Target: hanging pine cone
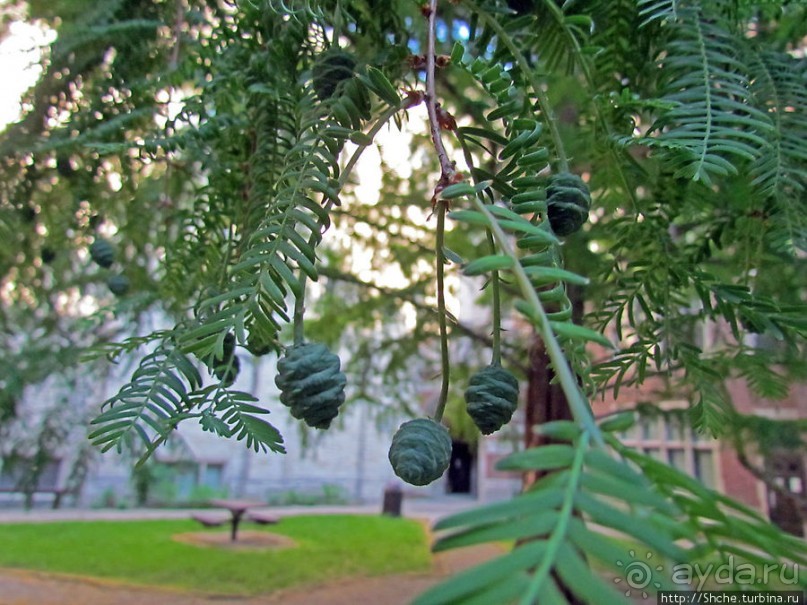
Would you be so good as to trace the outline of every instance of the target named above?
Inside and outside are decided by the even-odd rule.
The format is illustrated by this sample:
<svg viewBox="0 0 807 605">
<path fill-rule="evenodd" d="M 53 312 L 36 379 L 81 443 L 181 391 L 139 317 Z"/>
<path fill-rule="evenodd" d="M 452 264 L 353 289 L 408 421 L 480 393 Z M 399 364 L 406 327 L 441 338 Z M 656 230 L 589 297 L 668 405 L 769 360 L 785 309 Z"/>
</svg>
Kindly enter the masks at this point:
<svg viewBox="0 0 807 605">
<path fill-rule="evenodd" d="M 476 425 L 483 434 L 491 434 L 509 422 L 518 405 L 519 385 L 517 380 L 511 373 L 500 366 L 492 365 L 481 370 L 471 377 L 468 388 L 465 392 L 467 411 Z"/>
<path fill-rule="evenodd" d="M 338 413 L 338 409 L 345 401 L 344 390 L 347 378 L 340 370 L 340 361 L 338 356 L 330 352 L 324 344 L 309 343 L 288 348 L 285 355 L 277 362 L 278 373 L 275 382 L 281 392 L 280 401 L 291 409 L 292 416 L 301 419 L 314 428 L 326 429 Z"/>
<path fill-rule="evenodd" d="M 107 279 L 107 285 L 111 292 L 117 296 L 124 296 L 128 292 L 130 285 L 129 279 L 124 275 L 113 275 Z"/>
<path fill-rule="evenodd" d="M 49 264 L 54 261 L 56 257 L 56 253 L 54 249 L 46 246 L 41 249 L 41 259 L 44 264 Z"/>
<path fill-rule="evenodd" d="M 224 337 L 222 345 L 222 357 L 214 359 L 214 365 L 220 365 L 229 363 L 230 359 L 234 357 L 236 344 L 236 340 L 234 334 L 229 331 Z"/>
<path fill-rule="evenodd" d="M 227 387 L 231 386 L 235 382 L 240 370 L 240 361 L 237 355 L 233 355 L 228 363 L 224 363 L 216 366 L 213 369 L 214 374 L 221 382 L 222 386 Z"/>
<path fill-rule="evenodd" d="M 266 339 L 257 333 L 250 333 L 247 339 L 246 348 L 252 355 L 259 357 L 267 354 L 276 348 Z"/>
<path fill-rule="evenodd" d="M 557 235 L 563 237 L 575 232 L 586 222 L 591 202 L 590 194 L 586 185 L 579 176 L 569 173 L 560 173 L 552 176 L 546 191 L 547 199 L 547 212 L 549 221 L 553 231 Z"/>
<path fill-rule="evenodd" d="M 420 486 L 427 485 L 440 477 L 448 468 L 451 456 L 452 443 L 448 430 L 440 424 L 430 419 L 421 418 L 406 422 L 401 425 L 393 437 L 388 457 L 396 475 L 409 484 Z"/>
<path fill-rule="evenodd" d="M 222 382 L 223 386 L 228 387 L 235 381 L 240 369 L 240 362 L 235 354 L 236 344 L 236 340 L 233 333 L 228 332 L 224 336 L 222 344 L 222 352 L 220 356 L 212 354 L 204 361 L 211 372 Z"/>
<path fill-rule="evenodd" d="M 107 240 L 100 238 L 96 238 L 89 248 L 89 251 L 91 259 L 103 268 L 109 268 L 113 263 L 115 259 L 115 251 L 112 245 Z"/>
<path fill-rule="evenodd" d="M 321 101 L 331 98 L 336 91 L 340 83 L 352 77 L 356 66 L 356 60 L 352 55 L 342 50 L 335 48 L 325 52 L 318 57 L 313 67 L 313 85 L 316 96 Z"/>
</svg>

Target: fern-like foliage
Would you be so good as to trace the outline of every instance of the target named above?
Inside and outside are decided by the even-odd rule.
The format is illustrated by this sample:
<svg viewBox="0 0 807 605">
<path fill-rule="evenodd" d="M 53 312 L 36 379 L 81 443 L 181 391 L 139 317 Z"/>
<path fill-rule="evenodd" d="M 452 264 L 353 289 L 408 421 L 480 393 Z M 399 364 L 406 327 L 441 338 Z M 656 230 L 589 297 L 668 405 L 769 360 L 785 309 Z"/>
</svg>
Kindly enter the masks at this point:
<svg viewBox="0 0 807 605">
<path fill-rule="evenodd" d="M 699 561 L 736 557 L 735 564 L 778 565 L 787 562 L 802 565 L 807 556 L 800 540 L 783 534 L 756 513 L 704 487 L 700 482 L 646 455 L 624 447 L 611 431 L 624 429 L 632 424 L 628 413 L 603 422 L 610 451 L 591 446 L 587 435 L 576 424 L 562 421 L 543 425 L 540 432 L 560 442 L 514 454 L 499 462 L 499 470 L 540 473 L 544 476 L 527 491 L 512 499 L 443 518 L 434 527 L 439 533 L 435 551 L 478 544 L 515 541 L 515 547 L 504 555 L 459 574 L 421 595 L 414 603 L 421 605 L 484 603 L 518 604 L 583 602 L 592 604 L 628 602 L 624 590 L 618 591 L 633 551 L 653 553 L 655 566 L 647 566 L 648 576 L 641 578 L 647 591 L 692 589 L 696 586 L 682 585 L 659 565 L 693 565 Z M 610 528 L 608 532 L 599 532 L 594 526 Z"/>
<path fill-rule="evenodd" d="M 572 307 L 566 291 L 566 284 L 585 285 L 586 279 L 562 268 L 560 244 L 548 221 L 544 179 L 536 176 L 547 164 L 549 152 L 541 143 L 542 124 L 529 115 L 529 104 L 511 90 L 511 82 L 521 80 L 522 73 L 517 69 L 507 70 L 494 58 L 486 61 L 478 57 L 471 61 L 464 58 L 461 46 L 456 46 L 452 55 L 453 64 L 463 67 L 496 102 L 496 107 L 486 116 L 489 122 L 502 121 L 505 137 L 486 127 L 463 128 L 458 131 L 465 153 L 465 157 L 476 182 L 475 186 L 463 183 L 447 187 L 440 195 L 446 199 L 468 196 L 473 198 L 475 209 L 454 211 L 449 216 L 455 220 L 485 227 L 496 242 L 499 251 L 473 260 L 463 266 L 465 275 L 491 274 L 491 280 L 498 280 L 501 273 L 510 272 L 518 285 L 520 296 L 514 305 L 533 325 L 552 351 L 552 361 L 562 378 L 575 417 L 585 426 L 592 427 L 591 414 L 568 365 L 569 358 L 579 373 L 584 374 L 584 343 L 595 342 L 610 348 L 610 342 L 599 332 L 571 323 Z M 471 144 L 492 156 L 497 168 L 491 171 L 477 167 L 470 151 Z M 506 234 L 514 234 L 523 256 L 510 248 Z M 496 189 L 507 201 L 506 207 L 496 204 Z M 502 48 L 509 52 L 515 49 L 511 43 L 502 43 Z M 560 359 L 561 345 L 568 359 Z M 503 29 L 497 29 L 498 36 L 507 36 Z M 534 81 L 524 84 L 537 90 Z"/>
<path fill-rule="evenodd" d="M 319 99 L 312 85 L 311 64 L 327 43 L 318 32 L 309 32 L 294 22 L 288 23 L 280 18 L 260 20 L 259 35 L 270 42 L 253 56 L 245 56 L 243 48 L 222 47 L 230 62 L 248 61 L 248 69 L 212 80 L 207 93 L 229 99 L 234 86 L 246 86 L 247 118 L 225 121 L 192 97 L 185 106 L 205 117 L 193 134 L 165 139 L 161 144 L 204 143 L 211 123 L 232 130 L 234 135 L 248 134 L 246 146 L 227 136 L 214 140 L 206 157 L 199 157 L 208 168 L 209 182 L 199 188 L 200 198 L 182 228 L 184 243 L 176 253 L 169 253 L 168 277 L 184 287 L 185 279 L 197 298 L 193 322 L 181 322 L 175 335 L 181 351 L 207 361 L 222 355 L 225 336 L 232 335 L 240 346 L 252 343 L 280 351 L 280 332 L 289 320 L 288 299 L 303 299 L 306 280 L 318 279 L 316 248 L 330 223 L 329 209 L 340 204 L 339 193 L 350 171 L 343 173 L 338 160 L 348 138 L 359 145 L 356 157 L 373 139 L 361 131 L 371 114 L 369 91 L 374 91 L 391 106 L 374 125 L 375 133 L 397 112 L 399 98 L 394 88 L 378 70 L 342 81 L 329 99 Z M 195 391 L 188 410 L 176 413 L 173 422 L 201 414 L 204 428 L 247 439 L 247 446 L 277 449 L 282 441 L 271 426 L 242 410 L 251 409 L 247 399 L 222 387 Z M 236 203 L 223 197 L 222 191 L 238 191 Z M 213 410 L 220 410 L 225 416 L 211 416 Z M 288 56 L 298 57 L 298 61 L 288 62 Z"/>
<path fill-rule="evenodd" d="M 307 23 L 312 20 L 317 20 L 325 18 L 327 13 L 323 10 L 321 2 L 313 2 L 310 0 L 268 0 L 267 5 L 268 8 L 278 14 L 287 14 L 303 23 Z"/>
<path fill-rule="evenodd" d="M 639 14 L 643 19 L 642 26 L 657 21 L 667 21 L 674 22 L 678 21 L 681 1 L 677 0 L 638 0 Z"/>
<path fill-rule="evenodd" d="M 796 248 L 803 250 L 807 249 L 807 230 L 803 201 L 804 192 L 807 187 L 807 154 L 803 143 L 807 134 L 807 117 L 796 108 L 807 102 L 807 62 L 803 59 L 797 59 L 787 54 L 770 51 L 758 51 L 752 47 L 749 51 L 747 61 L 755 76 L 751 83 L 751 91 L 758 105 L 766 110 L 773 124 L 774 128 L 765 148 L 751 166 L 752 183 L 762 195 L 768 197 L 772 202 L 769 212 L 773 228 L 770 236 L 777 250 L 793 252 Z"/>
<path fill-rule="evenodd" d="M 668 502 L 639 474 L 627 464 L 589 447 L 586 436 L 578 436 L 577 440 L 528 450 L 510 456 L 499 463 L 499 470 L 538 471 L 546 475 L 528 491 L 508 501 L 487 506 L 440 520 L 434 528 L 441 532 L 435 546 L 439 550 L 489 542 L 516 540 L 516 546 L 509 553 L 461 574 L 427 592 L 414 602 L 418 605 L 495 602 L 500 603 L 566 603 L 570 595 L 565 595 L 557 582 L 562 581 L 580 601 L 590 603 L 625 603 L 624 599 L 609 582 L 591 569 L 590 562 L 595 561 L 615 571 L 618 563 L 628 558 L 624 548 L 611 537 L 592 531 L 585 524 L 593 521 L 617 530 L 675 561 L 687 561 L 691 553 L 675 545 L 675 539 L 692 536 L 689 527 L 674 524 L 679 510 Z M 543 433 L 568 437 L 578 431 L 571 422 L 543 426 Z"/>
<path fill-rule="evenodd" d="M 766 136 L 773 131 L 769 116 L 752 103 L 747 67 L 742 60 L 742 47 L 734 35 L 714 23 L 705 8 L 689 7 L 678 10 L 678 20 L 670 26 L 674 30 L 661 63 L 665 77 L 662 83 L 663 100 L 673 105 L 656 119 L 646 136 L 637 140 L 652 147 L 660 148 L 679 175 L 712 184 L 713 177 L 737 173 L 737 161 L 753 160 L 759 156 L 759 149 L 766 146 Z"/>
<path fill-rule="evenodd" d="M 268 410 L 255 404 L 258 400 L 251 394 L 227 389 L 221 383 L 203 386 L 202 379 L 192 359 L 166 343 L 142 359 L 130 382 L 123 386 L 118 393 L 102 404 L 104 411 L 91 422 L 98 427 L 88 436 L 103 452 L 113 448 L 119 451 L 126 449 L 141 453 L 143 460 L 166 440 L 181 421 L 197 417 L 203 429 L 223 436 L 245 441 L 246 446 L 258 451 L 284 452 L 282 437 L 276 428 L 259 416 L 268 414 Z"/>
<path fill-rule="evenodd" d="M 251 394 L 222 388 L 221 385 L 211 385 L 193 393 L 190 398 L 190 402 L 193 407 L 200 410 L 199 418 L 202 428 L 223 437 L 245 440 L 245 445 L 255 451 L 272 451 L 278 453 L 285 453 L 282 436 L 275 427 L 259 416 L 269 414 L 266 409 L 254 404 L 259 400 Z"/>
<path fill-rule="evenodd" d="M 99 427 L 90 434 L 90 439 L 104 451 L 114 448 L 122 452 L 124 445 L 137 449 L 143 447 L 149 451 L 164 441 L 173 430 L 179 420 L 191 407 L 191 394 L 202 385 L 202 379 L 191 359 L 177 350 L 162 346 L 143 358 L 130 380 L 117 394 L 104 403 L 105 411 L 92 422 Z"/>
<path fill-rule="evenodd" d="M 608 343 L 604 338 L 582 328 L 573 328 L 563 323 L 571 320 L 571 304 L 566 292 L 566 283 L 581 285 L 588 283 L 586 279 L 563 269 L 558 239 L 553 233 L 546 215 L 546 180 L 535 175 L 547 167 L 549 152 L 541 141 L 543 129 L 540 122 L 524 115 L 524 101 L 511 91 L 513 75 L 497 62 L 479 59 L 464 61 L 458 48 L 454 54 L 454 63 L 466 69 L 495 100 L 497 107 L 486 116 L 490 122 L 503 121 L 505 130 L 505 137 L 490 129 L 476 127 L 459 129 L 458 133 L 461 139 L 494 156 L 501 164 L 494 173 L 471 165 L 474 176 L 481 183 L 476 188 L 462 184 L 447 189 L 442 195 L 449 198 L 460 195 L 476 195 L 489 186 L 493 190 L 499 190 L 509 202 L 506 208 L 492 204 L 487 208 L 500 228 L 517 235 L 517 247 L 524 252 L 517 262 L 541 303 L 547 306 L 547 317 L 563 340 L 568 336 Z M 463 268 L 466 276 L 511 268 L 515 263 L 505 255 L 493 255 L 476 259 Z M 480 225 L 489 225 L 491 220 L 473 209 L 451 213 L 453 219 Z M 530 305 L 522 306 L 517 306 L 530 317 Z M 497 154 L 492 152 L 495 145 L 502 145 Z M 493 198 L 492 191 L 486 197 Z"/>
<path fill-rule="evenodd" d="M 637 78 L 637 73 L 646 68 L 645 60 L 650 40 L 642 34 L 648 30 L 639 27 L 641 22 L 635 0 L 619 0 L 606 3 L 592 2 L 591 10 L 594 23 L 594 31 L 591 42 L 598 47 L 598 51 L 593 58 L 594 74 L 603 80 L 603 84 L 611 89 L 622 90 L 626 83 L 631 87 L 635 85 Z M 643 51 L 637 53 L 637 46 Z"/>
<path fill-rule="evenodd" d="M 258 329 L 265 341 L 277 343 L 279 330 L 289 318 L 286 309 L 287 295 L 302 296 L 305 278 L 317 280 L 315 251 L 323 232 L 330 224 L 328 208 L 339 203 L 338 194 L 339 167 L 337 159 L 346 139 L 369 117 L 367 91 L 358 80 L 352 80 L 341 88 L 342 95 L 327 104 L 318 103 L 310 89 L 301 90 L 293 105 L 286 108 L 288 118 L 279 122 L 270 112 L 276 129 L 261 134 L 257 142 L 259 152 L 263 151 L 264 137 L 270 137 L 271 143 L 291 137 L 294 142 L 282 157 L 265 157 L 281 167 L 277 179 L 267 179 L 260 171 L 253 182 L 250 216 L 258 218 L 234 250 L 235 261 L 230 270 L 226 293 L 201 300 L 199 309 L 204 309 L 201 326 L 185 335 L 183 341 L 189 350 L 206 356 L 222 333 L 234 330 L 242 343 L 251 328 Z M 260 162 L 258 170 L 265 170 Z"/>
<path fill-rule="evenodd" d="M 796 365 L 775 363 L 800 358 L 807 329 L 797 265 L 791 261 L 804 239 L 804 63 L 765 44 L 766 26 L 745 37 L 753 11 L 733 1 L 661 0 L 536 0 L 511 11 L 504 0 L 439 2 L 437 41 L 460 40 L 436 80 L 439 100 L 461 126 L 444 125 L 443 138 L 457 137 L 471 179 L 441 189 L 455 222 L 442 252 L 454 265 L 494 290 L 494 318 L 510 303 L 542 340 L 574 420 L 539 427 L 549 444 L 505 459 L 500 469 L 544 476 L 521 496 L 441 521 L 438 549 L 488 542 L 516 541 L 514 550 L 427 593 L 421 603 L 618 603 L 622 590 L 600 571 L 620 577 L 630 557 L 625 539 L 672 564 L 735 555 L 761 565 L 784 557 L 803 564 L 804 549 L 758 517 L 667 466 L 622 446 L 614 433 L 629 426 L 620 418 L 597 425 L 586 396 L 661 375 L 667 387 L 691 401 L 696 426 L 713 431 L 736 428 L 744 440 L 758 427 L 772 443 L 776 427 L 737 417 L 724 384 L 740 376 L 759 397 L 782 397 Z M 54 73 L 30 95 L 33 116 L 0 142 L 5 159 L 0 187 L 0 234 L 23 245 L 1 243 L 3 327 L 22 314 L 5 302 L 73 300 L 75 292 L 104 301 L 91 287 L 99 268 L 82 266 L 100 214 L 110 217 L 122 267 L 140 270 L 155 287 L 152 295 L 178 327 L 95 349 L 113 357 L 152 347 L 126 386 L 105 403 L 91 437 L 103 449 L 130 447 L 147 455 L 183 421 L 197 420 L 205 431 L 244 441 L 254 451 L 284 451 L 281 437 L 254 396 L 228 388 L 233 368 L 217 363 L 231 347 L 249 348 L 253 340 L 279 352 L 294 298 L 295 341 L 300 338 L 306 284 L 324 273 L 355 287 L 348 298 L 331 291 L 310 306 L 330 309 L 307 326 L 332 342 L 349 333 L 360 394 L 374 380 L 381 391 L 398 393 L 380 403 L 415 413 L 411 368 L 435 330 L 430 284 L 430 223 L 413 224 L 433 189 L 427 166 L 414 166 L 410 182 L 385 175 L 381 204 L 339 204 L 356 159 L 387 121 L 402 121 L 399 87 L 413 104 L 421 99 L 423 38 L 421 9 L 407 0 L 352 1 L 266 0 L 234 4 L 187 0 L 188 14 L 176 15 L 168 3 L 115 0 L 95 6 L 53 50 Z M 592 221 L 561 242 L 549 224 L 546 193 L 549 178 L 562 171 L 579 174 L 593 194 Z M 410 283 L 392 289 L 350 274 L 353 257 L 327 251 L 322 235 L 336 216 L 350 226 L 350 246 L 374 249 L 373 270 L 399 268 Z M 315 82 L 319 56 L 335 45 L 352 54 L 358 67 L 327 99 Z M 69 222 L 72 235 L 63 237 L 78 279 L 47 290 L 66 265 L 45 267 L 45 239 Z M 595 310 L 580 326 L 573 321 L 568 286 L 583 286 Z M 587 345 L 610 345 L 614 335 L 622 347 L 589 366 Z M 391 325 L 402 302 L 417 308 L 417 326 Z M 110 313 L 141 309 L 123 298 L 87 323 L 104 326 Z M 720 325 L 721 339 L 714 348 L 700 339 L 704 323 Z M 204 382 L 195 367 L 200 359 L 220 380 Z M 24 386 L 0 376 L 15 400 Z M 801 425 L 782 435 L 800 445 Z M 61 114 L 71 116 L 62 126 L 42 127 Z M 761 343 L 782 343 L 770 360 Z M 517 337 L 509 353 L 522 368 Z M 361 300 L 367 288 L 377 293 L 371 304 Z M 679 588 L 656 576 L 660 588 Z M 778 34 L 771 17 L 759 20 Z M 119 175 L 122 192 L 109 185 Z"/>
</svg>

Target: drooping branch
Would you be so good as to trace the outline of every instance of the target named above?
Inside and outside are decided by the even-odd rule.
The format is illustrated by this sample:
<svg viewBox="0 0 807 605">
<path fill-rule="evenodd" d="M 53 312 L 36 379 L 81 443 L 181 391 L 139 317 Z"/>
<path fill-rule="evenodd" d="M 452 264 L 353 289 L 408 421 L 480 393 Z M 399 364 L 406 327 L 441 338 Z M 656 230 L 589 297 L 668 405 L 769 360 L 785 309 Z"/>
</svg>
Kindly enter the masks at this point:
<svg viewBox="0 0 807 605">
<path fill-rule="evenodd" d="M 447 209 L 447 201 L 436 198 L 441 190 L 453 182 L 456 172 L 454 165 L 449 159 L 441 137 L 441 121 L 438 117 L 439 104 L 436 99 L 435 72 L 435 51 L 437 0 L 430 0 L 429 6 L 424 11 L 428 21 L 427 34 L 426 87 L 426 102 L 431 136 L 441 169 L 441 174 L 432 199 L 437 217 L 435 260 L 436 266 L 438 317 L 441 346 L 441 389 L 433 418 L 439 423 L 442 418 L 448 399 L 450 372 L 450 360 L 449 356 L 444 279 L 445 263 L 444 242 L 445 220 Z"/>
<path fill-rule="evenodd" d="M 447 203 L 441 200 L 438 204 L 436 210 L 437 214 L 436 261 L 436 283 L 441 351 L 441 388 L 434 417 L 438 422 L 441 420 L 447 404 L 449 388 L 450 362 L 448 345 L 447 318 L 444 277 L 445 269 L 444 242 L 445 222 L 447 207 Z"/>
</svg>

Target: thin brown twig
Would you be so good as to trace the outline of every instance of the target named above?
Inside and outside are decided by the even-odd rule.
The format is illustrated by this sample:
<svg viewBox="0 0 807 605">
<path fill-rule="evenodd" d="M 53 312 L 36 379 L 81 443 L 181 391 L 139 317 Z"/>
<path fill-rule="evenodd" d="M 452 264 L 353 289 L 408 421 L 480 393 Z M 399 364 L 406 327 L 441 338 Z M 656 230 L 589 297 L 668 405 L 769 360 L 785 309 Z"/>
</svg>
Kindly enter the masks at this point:
<svg viewBox="0 0 807 605">
<path fill-rule="evenodd" d="M 431 136 L 437 154 L 441 169 L 440 183 L 444 186 L 449 185 L 456 171 L 454 165 L 449 158 L 442 140 L 440 121 L 437 114 L 437 102 L 435 80 L 435 48 L 437 5 L 437 0 L 430 0 L 428 11 L 427 46 L 426 63 L 426 104 L 429 120 Z"/>
</svg>

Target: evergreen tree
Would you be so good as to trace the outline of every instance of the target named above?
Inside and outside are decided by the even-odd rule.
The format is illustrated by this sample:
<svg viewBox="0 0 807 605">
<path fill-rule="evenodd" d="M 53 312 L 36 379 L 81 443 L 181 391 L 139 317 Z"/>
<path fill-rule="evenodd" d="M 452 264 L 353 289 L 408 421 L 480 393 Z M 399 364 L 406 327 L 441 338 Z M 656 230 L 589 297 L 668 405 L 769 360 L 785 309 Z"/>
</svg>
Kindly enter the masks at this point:
<svg viewBox="0 0 807 605">
<path fill-rule="evenodd" d="M 137 355 L 140 363 L 127 384 L 98 411 L 90 437 L 101 449 L 125 448 L 147 457 L 182 422 L 199 421 L 203 427 L 259 450 L 282 451 L 282 437 L 266 419 L 267 403 L 232 387 L 241 354 L 277 354 L 282 402 L 311 427 L 325 428 L 343 403 L 346 376 L 365 397 L 391 397 L 412 410 L 412 370 L 432 350 L 441 375 L 430 416 L 400 427 L 390 457 L 396 472 L 416 483 L 430 482 L 445 469 L 447 432 L 439 425 L 453 392 L 465 391 L 473 420 L 486 434 L 510 420 L 514 374 L 533 376 L 537 362 L 554 377 L 557 408 L 539 428 L 546 443 L 506 458 L 500 468 L 541 476 L 528 490 L 513 499 L 443 520 L 438 548 L 515 539 L 513 551 L 424 595 L 419 603 L 623 602 L 598 573 L 602 565 L 620 574 L 618 542 L 592 528 L 592 523 L 620 532 L 672 562 L 733 555 L 755 563 L 807 560 L 802 543 L 778 532 L 752 511 L 703 487 L 697 481 L 621 444 L 617 433 L 633 422 L 630 414 L 596 421 L 589 400 L 657 375 L 692 401 L 691 417 L 698 430 L 766 451 L 786 429 L 790 447 L 802 447 L 802 427 L 740 415 L 726 394 L 725 380 L 740 375 L 760 397 L 781 397 L 804 372 L 804 290 L 807 69 L 800 44 L 807 28 L 804 4 L 790 1 L 566 0 L 347 1 L 111 0 L 90 8 L 81 0 L 28 3 L 28 18 L 59 33 L 43 60 L 43 76 L 25 97 L 23 117 L 0 136 L 0 318 L 6 362 L 0 381 L 0 423 L 12 423 L 25 388 L 56 374 L 77 376 L 79 359 Z M 358 159 L 389 130 L 422 118 L 410 147 L 411 177 L 384 170 L 378 203 L 362 200 L 354 178 Z M 456 321 L 446 309 L 446 277 L 478 277 L 491 322 L 481 330 Z M 488 358 L 473 369 L 452 362 L 451 343 L 467 336 Z M 704 347 L 695 336 L 705 323 L 725 327 L 719 346 Z M 357 274 L 354 260 L 362 249 L 373 250 L 372 271 Z M 169 329 L 142 330 L 140 321 L 156 314 L 171 319 Z M 331 351 L 339 345 L 351 354 L 344 371 Z M 400 275 L 398 286 L 372 281 L 386 273 Z M 593 359 L 594 347 L 612 352 Z"/>
</svg>

